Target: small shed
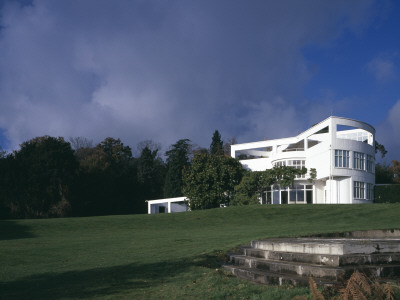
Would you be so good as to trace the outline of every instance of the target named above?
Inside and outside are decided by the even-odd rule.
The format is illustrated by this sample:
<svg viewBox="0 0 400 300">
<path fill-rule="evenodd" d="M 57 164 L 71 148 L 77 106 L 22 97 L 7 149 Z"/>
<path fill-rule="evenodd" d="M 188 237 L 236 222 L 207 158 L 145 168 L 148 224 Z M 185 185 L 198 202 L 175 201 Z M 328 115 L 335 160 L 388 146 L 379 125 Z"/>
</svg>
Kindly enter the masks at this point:
<svg viewBox="0 0 400 300">
<path fill-rule="evenodd" d="M 168 213 L 183 212 L 188 210 L 187 202 L 190 200 L 185 197 L 177 197 L 175 198 L 170 198 L 151 200 L 145 200 L 148 204 L 148 214 L 163 213 Z"/>
</svg>

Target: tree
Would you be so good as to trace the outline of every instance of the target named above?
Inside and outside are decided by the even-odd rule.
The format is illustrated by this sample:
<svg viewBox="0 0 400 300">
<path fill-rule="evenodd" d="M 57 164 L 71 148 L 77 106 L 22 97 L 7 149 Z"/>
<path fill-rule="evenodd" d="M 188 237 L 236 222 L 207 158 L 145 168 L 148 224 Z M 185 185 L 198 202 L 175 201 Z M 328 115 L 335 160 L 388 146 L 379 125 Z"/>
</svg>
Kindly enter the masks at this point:
<svg viewBox="0 0 400 300">
<path fill-rule="evenodd" d="M 5 152 L 1 146 L 0 147 L 0 159 L 4 158 L 5 156 L 6 158 L 6 150 Z"/>
<path fill-rule="evenodd" d="M 183 183 L 183 194 L 190 199 L 189 205 L 191 209 L 205 209 L 218 207 L 222 204 L 229 204 L 232 198 L 234 187 L 240 182 L 243 172 L 242 166 L 238 160 L 222 155 L 202 154 L 198 154 L 193 158 L 191 167 L 184 170 Z"/>
<path fill-rule="evenodd" d="M 113 193 L 115 176 L 119 176 L 120 172 L 113 172 L 112 164 L 111 160 L 101 147 L 89 147 L 85 148 L 80 148 L 74 152 L 79 162 L 79 171 L 74 190 L 74 195 L 72 205 L 72 214 L 75 216 L 81 216 L 104 215 L 112 213 L 118 196 Z"/>
<path fill-rule="evenodd" d="M 310 172 L 309 173 L 310 177 L 307 180 L 311 183 L 313 183 L 316 178 L 317 178 L 317 172 L 316 168 L 310 168 Z"/>
<path fill-rule="evenodd" d="M 256 172 L 247 171 L 238 185 L 234 189 L 234 195 L 230 205 L 241 205 L 258 204 L 259 202 L 260 177 L 263 173 L 255 171 Z"/>
<path fill-rule="evenodd" d="M 191 156 L 193 157 L 198 154 L 208 154 L 209 152 L 210 151 L 206 148 L 200 146 L 196 144 L 192 144 L 191 149 Z"/>
<path fill-rule="evenodd" d="M 222 155 L 223 153 L 223 142 L 222 142 L 220 133 L 216 130 L 213 135 L 212 140 L 210 147 L 210 154 L 213 155 Z"/>
<path fill-rule="evenodd" d="M 383 164 L 376 164 L 375 167 L 375 183 L 378 184 L 392 184 L 393 182 L 394 175 L 393 171 L 390 166 L 391 165 Z"/>
<path fill-rule="evenodd" d="M 139 198 L 139 186 L 137 178 L 137 160 L 132 157 L 131 147 L 125 146 L 121 140 L 108 137 L 93 148 L 92 147 L 80 148 L 75 152 L 79 162 L 80 168 L 79 177 L 76 184 L 75 195 L 73 206 L 74 215 L 82 216 L 93 215 L 125 214 L 130 213 L 144 213 L 142 201 Z"/>
<path fill-rule="evenodd" d="M 95 147 L 101 150 L 107 155 L 109 159 L 115 163 L 125 162 L 132 158 L 132 152 L 130 147 L 128 146 L 124 146 L 124 145 L 118 137 L 118 139 L 110 138 L 112 137 L 107 137 L 107 138 Z"/>
<path fill-rule="evenodd" d="M 166 152 L 167 160 L 167 170 L 164 187 L 164 197 L 169 198 L 182 196 L 182 176 L 184 168 L 187 168 L 190 164 L 190 159 L 191 145 L 189 139 L 182 139 L 178 141 L 178 142 L 171 146 L 170 150 Z"/>
<path fill-rule="evenodd" d="M 223 145 L 223 151 L 225 155 L 230 156 L 231 154 L 231 145 L 233 145 L 237 143 L 237 139 L 234 137 L 231 138 L 227 140 L 226 141 Z"/>
<path fill-rule="evenodd" d="M 11 214 L 15 217 L 22 217 L 26 218 L 36 217 L 65 216 L 68 212 L 70 208 L 70 190 L 73 184 L 78 168 L 78 164 L 70 145 L 62 137 L 57 138 L 46 136 L 38 137 L 23 143 L 19 151 L 14 152 L 13 156 L 9 158 L 13 168 L 11 176 L 13 179 L 9 187 L 8 203 Z"/>
<path fill-rule="evenodd" d="M 393 159 L 391 168 L 393 175 L 393 181 L 396 183 L 400 184 L 400 161 L 394 160 Z"/>
<path fill-rule="evenodd" d="M 379 152 L 381 153 L 381 157 L 384 158 L 387 153 L 387 151 L 384 146 L 384 145 L 381 144 L 377 141 L 375 141 L 375 153 Z"/>
<path fill-rule="evenodd" d="M 161 144 L 153 141 L 154 140 L 146 140 L 139 142 L 137 145 L 137 152 L 139 153 L 139 157 L 141 154 L 145 147 L 146 148 L 150 149 L 152 152 L 156 152 L 158 154 L 155 156 L 159 157 L 159 153 L 161 152 Z"/>
<path fill-rule="evenodd" d="M 302 169 L 298 169 L 293 167 L 287 166 L 274 166 L 274 168 L 266 171 L 266 172 L 270 172 L 269 176 L 265 176 L 268 178 L 268 185 L 278 184 L 281 187 L 289 187 L 293 186 L 295 177 L 297 176 L 307 174 L 307 170 L 304 166 Z"/>
<path fill-rule="evenodd" d="M 79 162 L 80 168 L 83 171 L 90 173 L 97 172 L 101 172 L 107 170 L 111 165 L 110 159 L 104 151 L 99 147 L 92 148 L 91 147 L 80 148 L 76 151 L 76 155 Z"/>
<path fill-rule="evenodd" d="M 17 181 L 15 180 L 16 168 L 15 158 L 12 154 L 6 155 L 5 154 L 0 156 L 0 219 L 5 219 L 11 217 L 11 207 L 13 207 L 13 202 L 16 194 L 14 193 L 18 191 Z"/>
<path fill-rule="evenodd" d="M 144 200 L 148 200 L 155 199 L 163 197 L 163 187 L 165 179 L 165 165 L 161 158 L 158 155 L 158 149 L 152 150 L 146 146 L 142 151 L 140 157 L 136 160 L 137 168 L 137 176 L 139 187 L 139 200 L 140 198 L 145 206 Z"/>
<path fill-rule="evenodd" d="M 88 139 L 84 137 L 70 137 L 69 139 L 72 149 L 76 151 L 83 148 L 92 148 L 93 144 L 93 141 Z"/>
<path fill-rule="evenodd" d="M 307 170 L 306 168 L 298 169 L 288 166 L 276 166 L 272 169 L 268 169 L 264 171 L 259 171 L 247 172 L 238 186 L 235 187 L 235 191 L 232 202 L 233 205 L 239 205 L 258 204 L 262 193 L 269 187 L 273 185 L 278 185 L 281 187 L 286 187 L 293 186 L 296 176 L 306 174 Z"/>
</svg>

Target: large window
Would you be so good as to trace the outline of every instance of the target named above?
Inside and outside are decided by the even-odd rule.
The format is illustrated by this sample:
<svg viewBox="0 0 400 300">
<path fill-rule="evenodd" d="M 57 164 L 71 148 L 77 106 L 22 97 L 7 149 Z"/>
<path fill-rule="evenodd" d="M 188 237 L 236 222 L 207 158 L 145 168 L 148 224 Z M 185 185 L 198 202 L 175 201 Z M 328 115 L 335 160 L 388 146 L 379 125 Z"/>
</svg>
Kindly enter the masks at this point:
<svg viewBox="0 0 400 300">
<path fill-rule="evenodd" d="M 304 195 L 304 185 L 298 185 L 290 189 L 290 202 L 295 203 L 295 202 L 304 203 L 305 198 Z"/>
<path fill-rule="evenodd" d="M 365 154 L 363 153 L 358 152 L 354 152 L 354 161 L 353 166 L 355 169 L 364 170 L 365 170 Z"/>
<path fill-rule="evenodd" d="M 313 202 L 313 185 L 307 185 L 299 184 L 301 185 L 296 184 L 295 186 L 287 188 L 282 188 L 278 186 L 272 186 L 266 188 L 266 195 L 262 198 L 266 200 L 261 202 L 264 204 L 289 204 L 287 203 L 294 204 L 304 204 Z"/>
<path fill-rule="evenodd" d="M 374 172 L 373 168 L 374 164 L 374 160 L 373 156 L 369 155 L 367 155 L 366 165 L 366 169 L 367 171 L 372 173 Z"/>
<path fill-rule="evenodd" d="M 359 199 L 365 199 L 365 183 L 363 182 L 354 181 L 354 198 Z"/>
<path fill-rule="evenodd" d="M 335 167 L 342 168 L 349 168 L 349 151 L 345 150 L 335 150 Z"/>
</svg>

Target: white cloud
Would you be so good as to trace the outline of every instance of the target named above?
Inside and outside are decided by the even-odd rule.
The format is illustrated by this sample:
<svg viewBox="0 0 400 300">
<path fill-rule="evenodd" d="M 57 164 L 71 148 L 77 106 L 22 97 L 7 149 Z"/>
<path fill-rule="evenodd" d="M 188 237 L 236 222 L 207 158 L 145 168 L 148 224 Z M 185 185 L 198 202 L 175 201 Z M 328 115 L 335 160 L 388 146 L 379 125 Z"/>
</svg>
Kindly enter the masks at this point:
<svg viewBox="0 0 400 300">
<path fill-rule="evenodd" d="M 400 100 L 398 100 L 389 111 L 388 115 L 384 122 L 377 127 L 376 139 L 382 144 L 383 144 L 388 152 L 386 156 L 386 159 L 389 164 L 392 159 L 400 160 L 400 114 Z"/>
<path fill-rule="evenodd" d="M 392 79 L 395 78 L 395 70 L 394 63 L 392 60 L 388 59 L 379 58 L 375 58 L 366 65 L 368 69 L 374 76 L 378 81 L 384 82 Z"/>
<path fill-rule="evenodd" d="M 312 76 L 300 50 L 309 43 L 319 43 L 334 40 L 344 29 L 358 30 L 366 21 L 372 2 L 360 1 L 348 5 L 347 1 L 324 2 L 306 1 L 266 2 L 218 1 L 87 1 L 37 0 L 30 6 L 20 7 L 14 4 L 3 7 L 0 36 L 0 129 L 4 129 L 12 149 L 25 140 L 44 134 L 59 136 L 85 136 L 97 142 L 108 136 L 119 137 L 132 147 L 141 140 L 152 139 L 166 147 L 180 138 L 190 138 L 198 144 L 207 146 L 215 129 L 219 129 L 224 137 L 236 136 L 241 141 L 257 140 L 266 136 L 281 137 L 308 127 L 310 119 L 314 119 L 314 114 L 295 101 L 301 97 L 303 84 Z"/>
</svg>

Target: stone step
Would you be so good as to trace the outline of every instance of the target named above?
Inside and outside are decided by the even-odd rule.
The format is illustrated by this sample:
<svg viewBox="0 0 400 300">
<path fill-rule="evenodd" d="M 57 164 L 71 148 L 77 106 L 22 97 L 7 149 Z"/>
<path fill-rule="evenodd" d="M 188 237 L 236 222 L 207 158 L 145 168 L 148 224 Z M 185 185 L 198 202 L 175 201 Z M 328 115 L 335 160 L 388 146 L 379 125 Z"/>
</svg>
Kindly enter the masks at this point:
<svg viewBox="0 0 400 300">
<path fill-rule="evenodd" d="M 248 268 L 252 268 L 260 270 L 283 274 L 290 275 L 305 276 L 307 277 L 311 275 L 316 278 L 322 278 L 328 280 L 338 280 L 339 276 L 345 276 L 345 270 L 339 268 L 315 265 L 296 262 L 297 263 L 289 262 L 272 260 L 268 260 L 259 258 L 248 257 L 243 255 L 236 255 L 231 257 L 231 262 L 236 266 Z"/>
<path fill-rule="evenodd" d="M 352 265 L 377 264 L 400 263 L 400 253 L 386 253 L 364 254 L 350 254 L 340 255 L 318 254 L 288 252 L 284 252 L 258 249 L 246 246 L 245 246 L 242 249 L 242 253 L 247 256 L 282 261 L 300 262 L 324 265 L 337 267 L 341 266 Z"/>
<path fill-rule="evenodd" d="M 392 239 L 388 240 L 382 239 L 332 239 L 310 238 L 297 238 L 293 239 L 287 238 L 285 239 L 273 239 L 252 241 L 251 244 L 252 248 L 264 250 L 283 252 L 316 254 L 331 255 L 362 254 L 385 253 L 393 253 L 400 252 L 400 239 Z"/>
<path fill-rule="evenodd" d="M 336 267 L 319 265 L 300 262 L 295 262 L 265 259 L 261 258 L 250 257 L 243 255 L 232 255 L 230 258 L 231 262 L 236 266 L 248 268 L 252 268 L 260 270 L 283 274 L 309 277 L 310 275 L 316 278 L 320 278 L 324 280 L 337 281 L 349 275 L 353 272 L 354 266 Z M 396 265 L 393 264 L 389 265 L 381 265 L 361 265 L 357 266 L 357 269 L 364 272 L 369 276 L 380 277 L 400 276 L 400 264 Z"/>
<path fill-rule="evenodd" d="M 309 286 L 309 277 L 302 276 L 282 274 L 274 272 L 249 268 L 247 267 L 231 265 L 227 264 L 223 266 L 225 270 L 240 278 L 257 283 L 261 284 L 272 285 L 278 285 L 287 284 L 295 286 Z M 312 278 L 318 286 L 333 286 L 337 282 L 331 281 L 323 280 L 319 278 Z"/>
</svg>

